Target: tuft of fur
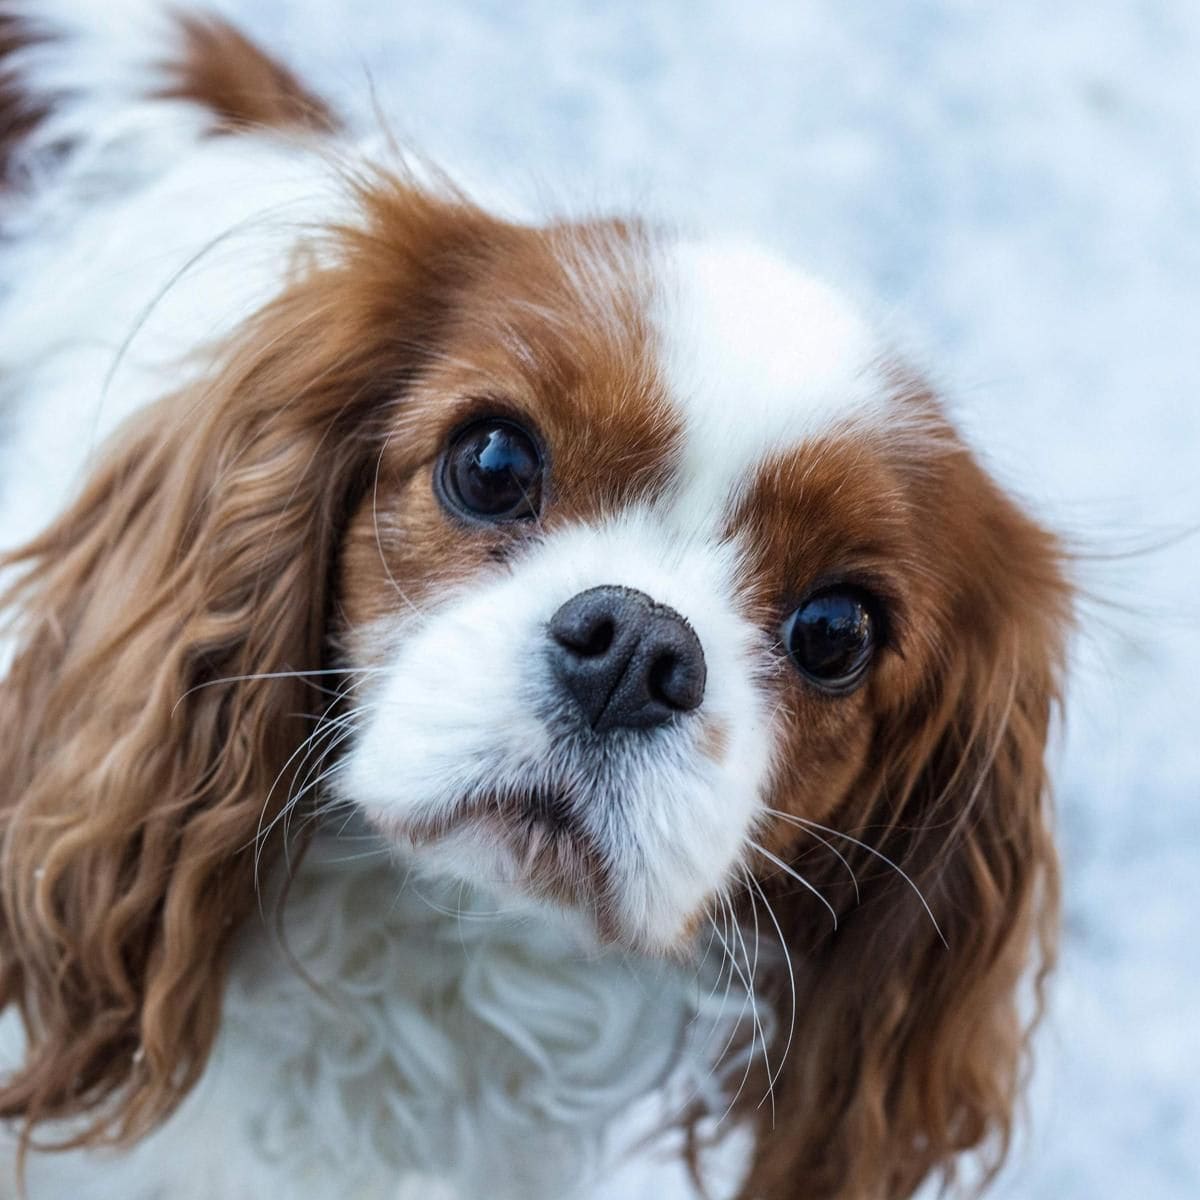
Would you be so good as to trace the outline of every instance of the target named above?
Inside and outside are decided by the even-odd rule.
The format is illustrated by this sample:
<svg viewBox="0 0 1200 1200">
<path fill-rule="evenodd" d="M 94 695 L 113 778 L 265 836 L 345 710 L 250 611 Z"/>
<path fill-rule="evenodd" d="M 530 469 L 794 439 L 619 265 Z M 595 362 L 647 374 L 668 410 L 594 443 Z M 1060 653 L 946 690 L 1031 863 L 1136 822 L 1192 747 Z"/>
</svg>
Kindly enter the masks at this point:
<svg viewBox="0 0 1200 1200">
<path fill-rule="evenodd" d="M 159 93 L 164 98 L 194 102 L 209 110 L 216 117 L 221 128 L 230 131 L 248 128 L 277 128 L 332 133 L 341 124 L 326 101 L 308 89 L 290 69 L 269 55 L 228 22 L 216 16 L 183 13 L 178 16 L 182 47 L 176 58 L 164 63 L 164 73 L 169 77 Z"/>
</svg>

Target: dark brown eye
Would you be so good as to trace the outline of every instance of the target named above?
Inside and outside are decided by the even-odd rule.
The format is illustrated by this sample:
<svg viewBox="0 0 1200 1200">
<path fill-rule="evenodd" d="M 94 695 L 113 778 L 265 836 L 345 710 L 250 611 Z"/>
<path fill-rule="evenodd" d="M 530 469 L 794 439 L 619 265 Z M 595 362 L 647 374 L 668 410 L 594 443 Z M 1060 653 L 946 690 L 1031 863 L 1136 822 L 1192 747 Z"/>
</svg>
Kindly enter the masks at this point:
<svg viewBox="0 0 1200 1200">
<path fill-rule="evenodd" d="M 785 623 L 783 633 L 789 656 L 803 675 L 818 688 L 831 694 L 845 694 L 857 687 L 865 677 L 875 652 L 877 639 L 877 624 L 871 600 L 862 593 L 850 588 L 830 588 L 810 596 Z"/>
<path fill-rule="evenodd" d="M 470 425 L 457 434 L 443 455 L 438 476 L 440 497 L 454 511 L 471 519 L 498 522 L 535 518 L 539 514 L 544 470 L 541 453 L 533 437 L 518 425 L 504 419 L 486 418 Z"/>
</svg>

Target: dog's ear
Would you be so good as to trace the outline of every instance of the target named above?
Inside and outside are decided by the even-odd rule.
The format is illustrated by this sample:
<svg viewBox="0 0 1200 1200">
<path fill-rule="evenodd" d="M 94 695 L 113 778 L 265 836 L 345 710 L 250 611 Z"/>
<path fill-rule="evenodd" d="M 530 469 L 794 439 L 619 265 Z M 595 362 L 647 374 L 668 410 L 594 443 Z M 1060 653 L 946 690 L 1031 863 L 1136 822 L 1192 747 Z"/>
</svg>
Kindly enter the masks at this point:
<svg viewBox="0 0 1200 1200">
<path fill-rule="evenodd" d="M 359 189 L 363 224 L 335 231 L 299 263 L 285 292 L 239 331 L 199 382 L 158 402 L 123 430 L 72 506 L 33 542 L 0 563 L 18 578 L 2 601 L 16 653 L 0 689 L 0 1000 L 19 1007 L 27 1029 L 27 1060 L 0 1088 L 0 1115 L 32 1124 L 71 1117 L 69 1143 L 136 1136 L 169 1112 L 202 1071 L 217 1026 L 225 960 L 233 932 L 256 903 L 256 842 L 288 798 L 314 714 L 328 703 L 302 676 L 322 666 L 340 532 L 372 473 L 387 419 L 429 349 L 483 234 L 479 214 L 456 201 L 431 200 L 399 181 L 378 180 Z"/>
<path fill-rule="evenodd" d="M 843 910 L 836 933 L 809 894 L 779 887 L 769 897 L 788 943 L 796 982 L 795 1037 L 774 1089 L 774 1103 L 756 1110 L 757 1151 L 744 1195 L 759 1200 L 901 1200 L 934 1173 L 949 1181 L 962 1151 L 979 1150 L 983 1174 L 995 1173 L 1008 1147 L 1032 1018 L 1040 1009 L 1042 980 L 1053 959 L 1058 909 L 1057 860 L 1049 825 L 1045 752 L 1048 728 L 1057 701 L 1071 599 L 1057 542 L 1018 510 L 965 454 L 953 460 L 940 483 L 946 549 L 957 557 L 946 569 L 949 600 L 931 668 L 918 696 L 878 716 L 869 764 L 857 788 L 798 868 Z M 793 1010 L 789 984 L 780 972 L 768 986 L 782 1030 L 771 1059 L 778 1068 Z M 857 876 L 862 901 L 856 904 L 845 866 Z M 827 853 L 833 843 L 846 861 Z"/>
</svg>

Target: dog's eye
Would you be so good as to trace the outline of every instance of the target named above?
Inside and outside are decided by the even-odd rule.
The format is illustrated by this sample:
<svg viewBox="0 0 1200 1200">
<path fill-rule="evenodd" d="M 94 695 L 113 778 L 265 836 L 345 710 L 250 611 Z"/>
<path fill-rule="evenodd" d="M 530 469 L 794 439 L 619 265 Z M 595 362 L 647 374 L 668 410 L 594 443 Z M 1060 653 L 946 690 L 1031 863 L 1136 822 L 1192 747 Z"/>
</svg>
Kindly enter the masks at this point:
<svg viewBox="0 0 1200 1200">
<path fill-rule="evenodd" d="M 872 602 L 861 592 L 848 588 L 830 588 L 813 594 L 785 622 L 783 636 L 790 657 L 799 670 L 813 685 L 828 693 L 843 694 L 850 692 L 864 679 L 876 648 L 878 630 Z"/>
<path fill-rule="evenodd" d="M 499 522 L 535 518 L 540 510 L 544 468 L 540 451 L 533 437 L 519 426 L 504 419 L 488 418 L 471 424 L 456 435 L 443 455 L 439 472 L 440 492 L 444 503 L 460 514 L 478 520 Z"/>
</svg>

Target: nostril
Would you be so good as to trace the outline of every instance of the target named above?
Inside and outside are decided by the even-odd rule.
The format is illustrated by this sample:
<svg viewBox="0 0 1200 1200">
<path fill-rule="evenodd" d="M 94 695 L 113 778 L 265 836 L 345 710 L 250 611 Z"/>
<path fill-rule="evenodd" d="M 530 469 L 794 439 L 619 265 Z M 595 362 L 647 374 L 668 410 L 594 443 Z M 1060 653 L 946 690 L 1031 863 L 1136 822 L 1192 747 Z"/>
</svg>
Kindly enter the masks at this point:
<svg viewBox="0 0 1200 1200">
<path fill-rule="evenodd" d="M 615 622 L 610 618 L 603 618 L 587 626 L 567 631 L 560 630 L 556 631 L 557 640 L 580 657 L 585 658 L 594 658 L 605 654 L 611 646 L 615 636 Z"/>
<path fill-rule="evenodd" d="M 650 698 L 677 711 L 690 711 L 698 707 L 703 698 L 704 680 L 701 673 L 695 669 L 695 665 L 672 651 L 659 655 L 651 666 L 647 681 Z"/>
<path fill-rule="evenodd" d="M 659 656 L 651 666 L 648 679 L 648 690 L 653 699 L 670 704 L 674 707 L 672 696 L 674 690 L 673 677 L 678 670 L 679 664 L 677 656 L 672 653 Z"/>
</svg>

